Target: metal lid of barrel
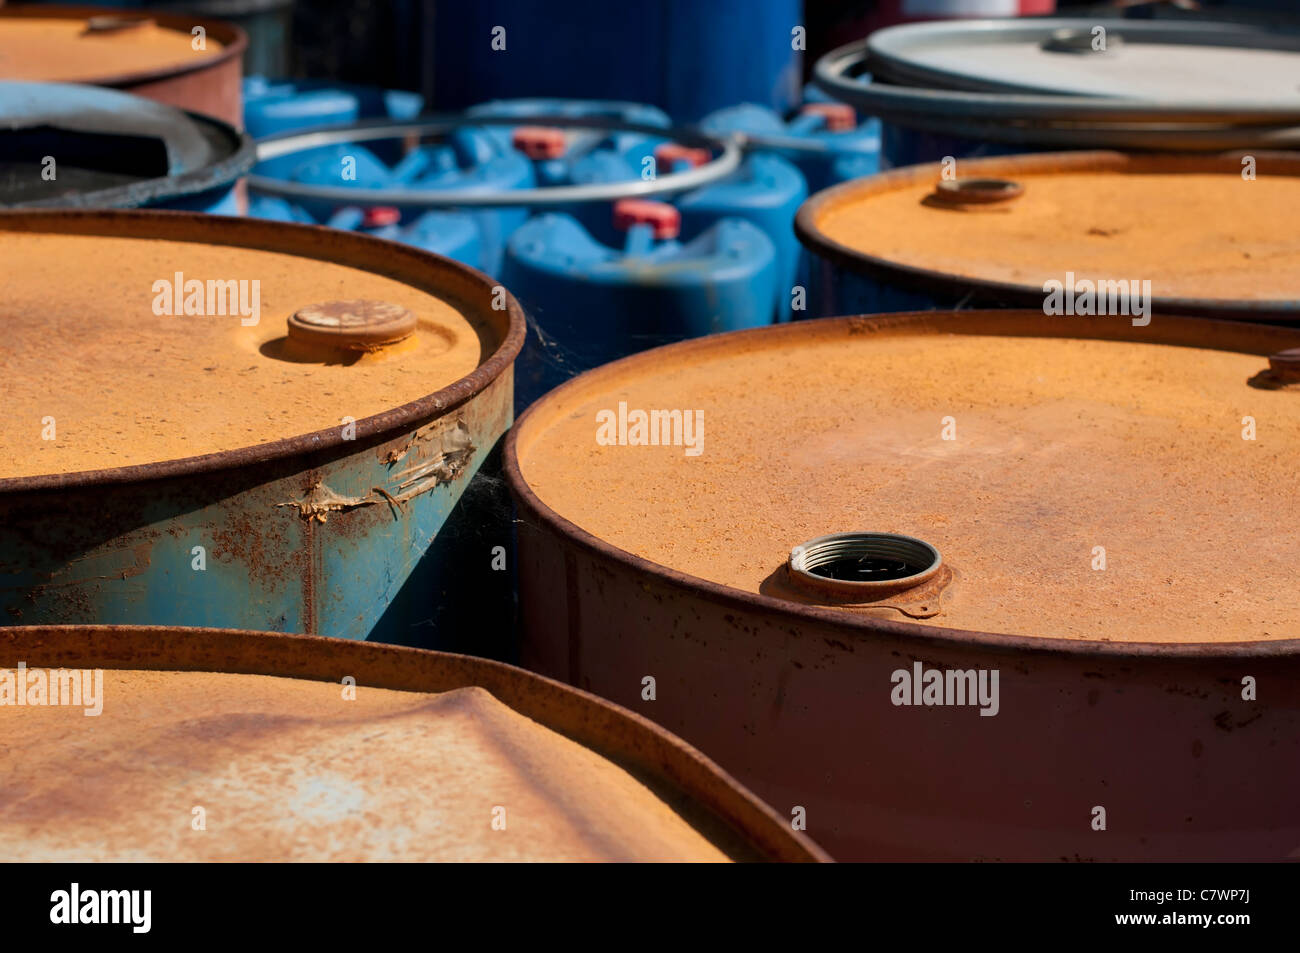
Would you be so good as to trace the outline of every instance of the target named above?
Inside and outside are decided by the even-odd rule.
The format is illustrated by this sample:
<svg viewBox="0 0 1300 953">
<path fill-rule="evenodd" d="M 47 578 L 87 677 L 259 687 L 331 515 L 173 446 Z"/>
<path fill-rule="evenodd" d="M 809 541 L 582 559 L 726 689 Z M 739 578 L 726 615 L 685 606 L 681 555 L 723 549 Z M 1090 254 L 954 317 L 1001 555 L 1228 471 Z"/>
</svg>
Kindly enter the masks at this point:
<svg viewBox="0 0 1300 953">
<path fill-rule="evenodd" d="M 218 120 L 168 107 L 136 96 L 91 86 L 0 81 L 0 165 L 6 170 L 0 188 L 0 207 L 115 207 L 201 205 L 203 211 L 235 211 L 234 184 L 254 164 L 255 148 L 250 138 Z"/>
<path fill-rule="evenodd" d="M 1291 80 L 1300 61 L 1300 34 L 1232 23 L 1143 21 L 1100 18 L 1029 18 L 922 23 L 884 29 L 822 58 L 814 69 L 818 84 L 830 94 L 900 126 L 973 139 L 1029 145 L 1088 148 L 1104 147 L 1185 150 L 1280 147 L 1300 143 L 1300 94 Z"/>
<path fill-rule="evenodd" d="M 14 426 L 4 428 L 0 481 L 0 590 L 7 622 L 214 624 L 365 638 L 401 636 L 406 618 L 427 618 L 436 599 L 433 537 L 442 538 L 466 484 L 511 421 L 511 366 L 524 336 L 522 313 L 505 289 L 466 267 L 404 245 L 315 227 L 161 212 L 11 212 L 0 214 L 0 241 L 9 270 L 0 354 Z"/>
<path fill-rule="evenodd" d="M 219 118 L 242 129 L 240 89 L 241 58 L 248 44 L 246 33 L 232 24 L 180 14 L 118 10 L 99 7 L 25 4 L 0 5 L 0 79 L 91 84 L 117 88 L 179 108 Z"/>
<path fill-rule="evenodd" d="M 170 861 L 625 861 L 824 860 L 826 855 L 701 754 L 636 714 L 511 666 L 470 657 L 312 638 L 232 630 L 92 626 L 15 628 L 0 632 L 0 686 L 11 698 L 0 710 L 6 744 L 0 754 L 5 777 L 28 796 L 0 804 L 0 843 L 9 860 Z M 81 755 L 82 743 L 94 746 L 96 758 Z"/>
<path fill-rule="evenodd" d="M 809 832 L 838 858 L 1282 857 L 1300 838 L 1300 607 L 1295 462 L 1300 456 L 1300 330 L 1157 315 L 1144 327 L 1123 318 L 989 311 L 844 318 L 738 332 L 661 348 L 588 372 L 538 401 L 510 432 L 506 471 L 520 511 L 520 586 L 527 664 L 644 713 L 698 745 L 782 812 L 804 809 Z M 920 687 L 930 671 L 977 674 L 980 694 L 933 708 Z M 1092 826 L 1095 805 L 1111 815 L 1104 837 Z M 639 694 L 645 677 L 658 679 L 653 702 Z"/>
<path fill-rule="evenodd" d="M 1284 322 L 1300 319 L 1300 249 L 1294 241 L 1293 210 L 1300 201 L 1300 157 L 1282 153 L 1204 157 L 1082 152 L 969 160 L 910 167 L 842 184 L 814 195 L 800 210 L 794 226 L 800 239 L 816 256 L 812 274 L 813 314 L 888 311 L 901 305 L 924 307 L 984 304 L 1048 307 L 1057 282 L 1072 298 L 1094 284 L 1105 296 L 1115 283 L 1136 293 L 1131 304 L 1229 319 Z"/>
</svg>

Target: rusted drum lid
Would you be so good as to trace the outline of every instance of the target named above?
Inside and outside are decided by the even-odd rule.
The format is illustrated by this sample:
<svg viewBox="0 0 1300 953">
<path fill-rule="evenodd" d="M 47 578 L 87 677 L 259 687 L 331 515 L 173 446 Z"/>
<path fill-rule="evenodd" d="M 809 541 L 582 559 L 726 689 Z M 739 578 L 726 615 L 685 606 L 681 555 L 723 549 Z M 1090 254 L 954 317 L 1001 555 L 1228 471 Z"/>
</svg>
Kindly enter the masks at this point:
<svg viewBox="0 0 1300 953">
<path fill-rule="evenodd" d="M 954 639 L 1004 635 L 1104 642 L 1195 643 L 1288 640 L 1300 634 L 1300 493 L 1296 493 L 1296 463 L 1300 458 L 1300 386 L 1281 379 L 1269 358 L 1300 345 L 1300 330 L 1165 316 L 1136 327 L 1129 318 L 1047 317 L 1039 311 L 977 311 L 815 321 L 729 334 L 651 351 L 583 375 L 540 400 L 518 421 L 507 448 L 507 471 L 529 517 L 646 573 L 671 578 L 692 590 L 870 627 L 883 620 Z"/>
<path fill-rule="evenodd" d="M 522 313 L 501 287 L 461 265 L 418 250 L 357 235 L 258 221 L 144 212 L 0 213 L 0 252 L 6 263 L 6 293 L 0 307 L 0 360 L 9 410 L 16 424 L 0 431 L 0 479 L 65 475 L 111 468 L 173 464 L 207 455 L 242 452 L 241 460 L 319 449 L 414 423 L 462 402 L 506 371 L 523 339 Z M 363 301 L 328 328 L 322 322 L 340 303 Z M 317 334 L 290 333 L 293 316 Z"/>
<path fill-rule="evenodd" d="M 1300 246 L 1295 242 L 1294 209 L 1300 206 L 1300 159 L 1280 153 L 1206 158 L 1131 155 L 1099 152 L 1008 157 L 909 167 L 839 185 L 811 197 L 800 210 L 795 228 L 805 245 L 841 268 L 908 285 L 921 291 L 973 287 L 1011 294 L 1019 304 L 1042 303 L 1047 282 L 1147 282 L 1157 306 L 1249 320 L 1252 314 L 1300 318 Z M 1008 182 L 992 202 L 952 201 L 964 191 L 958 186 L 984 180 Z"/>
<path fill-rule="evenodd" d="M 321 639 L 223 630 L 87 627 L 14 629 L 0 633 L 0 768 L 11 796 L 0 801 L 0 854 L 11 860 L 168 861 L 591 861 L 817 860 L 825 855 L 701 755 L 661 729 L 596 698 L 506 665 L 459 656 Z M 14 701 L 19 680 L 25 685 L 25 705 Z"/>
<path fill-rule="evenodd" d="M 0 78 L 10 80 L 53 81 L 118 86 L 129 85 L 151 77 L 171 75 L 210 65 L 247 44 L 241 33 L 226 25 L 207 20 L 122 9 L 13 4 L 0 7 Z"/>
</svg>

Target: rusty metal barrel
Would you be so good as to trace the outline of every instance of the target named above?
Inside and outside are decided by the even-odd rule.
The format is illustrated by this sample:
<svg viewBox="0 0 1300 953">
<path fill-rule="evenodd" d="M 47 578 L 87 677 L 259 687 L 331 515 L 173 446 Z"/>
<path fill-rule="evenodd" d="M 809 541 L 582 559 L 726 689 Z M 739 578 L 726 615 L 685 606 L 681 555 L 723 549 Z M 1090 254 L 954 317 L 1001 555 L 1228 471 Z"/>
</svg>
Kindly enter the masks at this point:
<svg viewBox="0 0 1300 953">
<path fill-rule="evenodd" d="M 810 198 L 801 208 L 794 228 L 811 255 L 808 316 L 979 306 L 1054 308 L 1060 313 L 1118 313 L 1134 304 L 1177 313 L 1256 322 L 1300 324 L 1300 253 L 1295 246 L 1292 210 L 1300 200 L 1300 157 L 1280 152 L 1205 156 L 1080 152 L 971 159 L 912 166 L 834 186 Z"/>
<path fill-rule="evenodd" d="M 649 351 L 581 375 L 531 406 L 507 437 L 506 474 L 518 506 L 524 665 L 635 709 L 698 746 L 781 812 L 804 812 L 808 832 L 838 859 L 1180 860 L 1295 858 L 1300 847 L 1300 506 L 1295 467 L 1300 454 L 1300 330 L 1157 314 L 1143 326 L 1128 319 L 996 310 L 834 318 L 721 335 Z"/>
<path fill-rule="evenodd" d="M 241 98 L 241 59 L 248 44 L 247 34 L 233 24 L 188 15 L 98 7 L 33 4 L 0 5 L 0 80 L 76 83 L 116 88 L 175 107 L 216 117 L 239 129 L 243 128 Z"/>
<path fill-rule="evenodd" d="M 90 626 L 12 628 L 0 631 L 0 766 L 11 794 L 0 803 L 0 849 L 11 861 L 172 861 L 818 861 L 824 852 L 697 751 L 635 713 L 509 665 L 458 655 L 316 638 L 232 630 Z"/>
<path fill-rule="evenodd" d="M 0 317 L 0 373 L 5 383 L 6 422 L 0 436 L 0 615 L 3 624 L 164 624 L 301 632 L 485 651 L 490 632 L 447 614 L 458 603 L 474 623 L 488 605 L 509 600 L 509 572 L 494 566 L 494 548 L 509 546 L 508 512 L 478 505 L 470 490 L 512 419 L 512 365 L 525 333 L 522 311 L 504 289 L 477 271 L 412 247 L 321 228 L 183 213 L 126 211 L 0 213 L 0 242 L 8 276 Z M 498 597 L 471 596 L 469 580 L 497 580 Z M 500 526 L 484 538 L 481 520 L 496 517 Z"/>
</svg>

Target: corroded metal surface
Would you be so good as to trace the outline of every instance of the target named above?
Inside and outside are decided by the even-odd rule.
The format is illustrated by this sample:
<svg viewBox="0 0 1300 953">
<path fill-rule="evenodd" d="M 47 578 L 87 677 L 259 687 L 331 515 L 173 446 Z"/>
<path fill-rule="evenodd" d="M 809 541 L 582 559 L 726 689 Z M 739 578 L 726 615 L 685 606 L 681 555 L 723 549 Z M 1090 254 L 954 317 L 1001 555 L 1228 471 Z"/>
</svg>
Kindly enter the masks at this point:
<svg viewBox="0 0 1300 953">
<path fill-rule="evenodd" d="M 1293 248 L 1289 247 L 1289 209 L 1300 190 L 1300 159 L 1290 152 L 1252 152 L 1251 178 L 1244 177 L 1242 154 L 1192 157 L 1110 152 L 1054 153 L 956 161 L 956 180 L 1012 179 L 1024 192 L 1016 201 L 959 209 L 939 199 L 955 169 L 940 163 L 911 166 L 835 186 L 808 199 L 796 217 L 795 232 L 813 256 L 809 316 L 897 311 L 936 307 L 1042 307 L 1045 279 L 1065 280 L 1067 271 L 1090 280 L 1149 280 L 1155 310 L 1235 320 L 1292 323 L 1300 320 L 1300 285 Z M 1108 183 L 1129 192 L 1108 194 Z"/>
<path fill-rule="evenodd" d="M 1206 350 L 1203 372 L 1226 360 L 1229 375 L 1195 380 L 1210 398 L 1231 377 L 1245 408 L 1223 422 L 1238 442 L 1241 416 L 1266 389 L 1248 371 L 1267 371 L 1269 355 L 1300 343 L 1300 331 L 1156 315 L 1150 325 L 1009 311 L 904 315 L 811 322 L 673 345 L 586 374 L 535 404 L 507 437 L 506 473 L 520 512 L 520 577 L 525 665 L 632 707 L 699 746 L 781 811 L 806 807 L 810 833 L 840 859 L 1282 859 L 1300 852 L 1300 632 L 1287 612 L 1296 591 L 1286 580 L 1257 581 L 1253 623 L 1240 630 L 1187 625 L 1221 598 L 1214 578 L 1168 614 L 1149 605 L 1180 566 L 1206 555 L 1178 541 L 1214 530 L 1245 567 L 1276 557 L 1289 538 L 1267 530 L 1295 500 L 1281 478 L 1258 494 L 1244 483 L 1218 526 L 1207 526 L 1186 502 L 1201 476 L 1189 484 L 1139 431 L 1109 459 L 1077 451 L 1068 460 L 1078 479 L 1148 462 L 1126 499 L 1073 514 L 1081 527 L 1145 500 L 1171 508 L 1163 537 L 1137 521 L 1126 539 L 1151 556 L 1163 550 L 1168 570 L 1115 601 L 1092 596 L 1086 546 L 1075 584 L 1064 574 L 1050 592 L 976 571 L 1006 530 L 1018 537 L 1007 564 L 1042 562 L 1057 543 L 1039 527 L 1054 511 L 1032 469 L 1000 471 L 1002 463 L 1033 462 L 1028 446 L 985 456 L 986 480 L 968 477 L 961 511 L 934 509 L 928 525 L 863 526 L 882 467 L 920 464 L 898 442 L 871 440 L 872 405 L 864 389 L 857 437 L 837 437 L 838 467 L 858 478 L 834 484 L 804 483 L 796 460 L 837 413 L 797 357 L 808 340 L 818 337 L 866 376 L 898 373 L 898 358 L 871 360 L 871 350 L 912 335 L 977 349 L 980 336 L 1001 341 L 1049 338 L 1125 342 L 1196 362 L 1189 346 Z M 818 603 L 786 588 L 711 581 L 701 573 L 780 565 L 790 546 L 815 535 L 799 523 L 769 554 L 767 537 L 804 506 L 816 507 L 825 531 L 868 528 L 917 534 L 939 547 L 957 575 L 951 600 L 936 617 L 910 622 L 899 612 Z M 690 401 L 693 373 L 722 387 L 729 379 L 715 360 L 724 354 L 749 363 L 751 378 L 787 400 L 786 412 L 760 414 L 768 426 L 740 440 L 724 404 L 710 405 L 704 454 L 721 475 L 713 484 L 677 474 L 681 450 L 574 448 L 564 430 L 611 394 L 636 403 L 659 386 L 665 403 Z M 553 508 L 530 482 L 529 469 L 552 454 L 575 455 L 640 519 L 624 524 L 633 537 L 667 540 L 652 560 L 584 527 L 602 506 Z M 997 713 L 986 717 L 973 705 L 896 704 L 894 678 L 921 671 L 1000 673 Z M 1057 410 L 1104 431 L 1139 419 L 1102 410 L 1105 400 L 1128 400 L 1096 383 L 1094 413 L 1056 403 L 1050 391 L 1009 418 L 1044 447 L 1060 446 L 1070 432 L 1050 424 Z M 1275 442 L 1259 463 L 1286 469 L 1300 407 L 1288 413 L 1290 391 L 1271 395 L 1265 419 Z M 998 386 L 983 366 L 960 362 L 936 378 L 937 391 L 954 391 L 963 373 L 962 407 L 1017 399 L 1000 391 L 979 396 L 968 385 Z M 987 599 L 1037 627 L 962 626 L 962 607 Z M 1160 387 L 1172 388 L 1176 374 L 1152 356 L 1142 415 L 1149 426 L 1162 419 Z M 906 481 L 914 508 L 927 513 L 939 468 Z M 998 500 L 1015 502 L 1018 523 L 979 527 L 981 512 Z M 1049 639 L 1071 614 L 1102 626 L 1095 636 Z M 817 370 L 853 396 L 855 380 L 827 356 Z M 675 519 L 691 506 L 710 511 L 709 522 L 678 526 Z M 622 479 L 603 467 L 601 454 L 622 453 L 628 470 Z M 1030 378 L 1051 381 L 1063 367 L 1047 359 L 1033 366 Z M 643 677 L 660 679 L 656 700 L 640 698 Z M 1176 445 L 1182 424 L 1172 415 L 1163 446 Z M 734 401 L 754 401 L 758 393 L 736 384 Z M 1095 807 L 1106 810 L 1106 830 L 1093 829 Z M 784 504 L 781 476 L 799 487 Z M 939 439 L 940 415 L 924 419 Z M 783 369 L 759 360 L 769 348 Z"/>
<path fill-rule="evenodd" d="M 624 769 L 716 848 L 735 859 L 826 860 L 820 849 L 696 750 L 632 712 L 511 666 L 470 657 L 306 637 L 226 630 L 86 626 L 0 629 L 0 669 L 108 669 L 158 673 L 152 678 L 136 677 L 126 697 L 106 693 L 97 719 L 75 712 L 77 725 L 49 718 L 44 729 L 62 733 L 62 750 L 92 728 L 112 733 L 112 719 L 142 717 L 183 678 L 172 673 L 228 673 L 200 683 L 194 723 L 139 742 L 138 760 L 120 770 L 96 759 L 75 765 L 79 783 L 111 794 L 132 789 L 142 798 L 138 811 L 107 807 L 98 815 L 62 818 L 60 800 L 7 799 L 0 807 L 0 834 L 22 834 L 28 842 L 55 844 L 63 827 L 82 825 L 121 855 L 147 854 L 152 842 L 174 843 L 185 856 L 210 854 L 271 859 L 276 850 L 296 859 L 369 859 L 421 856 L 420 838 L 384 839 L 397 828 L 417 830 L 438 819 L 440 806 L 426 804 L 409 779 L 440 764 L 438 750 L 407 749 L 378 758 L 384 732 L 401 734 L 445 715 L 435 697 L 380 699 L 385 708 L 370 730 L 380 733 L 365 757 L 340 757 L 329 765 L 328 785 L 322 779 L 323 765 L 306 762 L 291 743 L 257 728 L 252 718 L 292 696 L 304 708 L 280 713 L 276 732 L 286 740 L 332 722 L 305 685 L 267 685 L 238 675 L 274 676 L 317 683 L 324 697 L 338 699 L 341 680 L 350 676 L 363 703 L 381 689 L 405 693 L 446 693 L 473 687 L 490 693 L 497 701 Z M 226 801 L 207 801 L 208 830 L 190 834 L 190 805 L 212 797 L 225 764 L 253 751 L 279 766 L 262 787 L 242 787 Z M 466 856 L 466 849 L 495 837 L 438 823 L 421 859 L 513 857 L 514 845 Z M 530 786 L 525 779 L 514 803 L 526 795 L 558 808 L 571 822 L 602 809 L 598 803 L 565 807 L 565 791 Z M 0 706 L 0 724 L 11 722 L 6 757 L 20 757 L 23 746 L 38 739 L 21 735 L 22 710 Z M 563 856 L 580 856 L 591 844 L 551 837 L 551 848 Z M 175 804 L 182 820 L 160 828 L 153 807 Z M 333 727 L 340 733 L 366 728 L 359 713 Z M 606 850 L 618 857 L 637 848 L 607 841 Z M 457 772 L 475 771 L 473 760 L 456 760 Z M 280 809 L 287 800 L 301 807 L 297 815 Z M 515 812 L 511 825 L 527 824 L 526 816 Z M 365 812 L 380 808 L 385 815 L 370 819 Z M 211 782 L 195 787 L 196 772 Z"/>
<path fill-rule="evenodd" d="M 61 623 L 199 624 L 426 643 L 435 636 L 425 624 L 442 595 L 435 587 L 440 565 L 470 557 L 456 551 L 457 519 L 465 489 L 512 420 L 512 362 L 523 340 L 523 316 L 516 303 L 484 275 L 410 247 L 326 229 L 174 213 L 60 213 L 0 214 L 0 227 L 8 231 L 126 236 L 235 245 L 348 263 L 461 303 L 483 321 L 482 359 L 475 370 L 426 396 L 355 421 L 353 433 L 342 427 L 274 439 L 238 449 L 114 468 L 0 479 L 0 599 L 3 624 Z M 205 547 L 202 569 L 195 547 Z"/>
<path fill-rule="evenodd" d="M 243 55 L 248 43 L 247 35 L 237 25 L 197 17 L 150 12 L 120 11 L 122 17 L 145 16 L 159 28 L 178 32 L 188 44 L 196 27 L 201 27 L 217 48 L 208 54 L 192 56 L 188 62 L 144 66 L 127 70 L 107 68 L 101 73 L 87 73 L 87 61 L 94 63 L 93 47 L 85 45 L 96 41 L 94 35 L 70 45 L 61 61 L 45 64 L 39 78 L 45 81 L 72 81 L 117 88 L 160 102 L 223 119 L 238 129 L 243 129 L 241 84 Z M 5 18 L 89 21 L 105 14 L 105 8 L 38 4 L 0 4 L 0 32 L 4 29 Z M 75 64 L 77 72 L 72 80 L 60 71 L 60 64 Z M 125 29 L 123 40 L 130 42 L 130 31 Z"/>
</svg>

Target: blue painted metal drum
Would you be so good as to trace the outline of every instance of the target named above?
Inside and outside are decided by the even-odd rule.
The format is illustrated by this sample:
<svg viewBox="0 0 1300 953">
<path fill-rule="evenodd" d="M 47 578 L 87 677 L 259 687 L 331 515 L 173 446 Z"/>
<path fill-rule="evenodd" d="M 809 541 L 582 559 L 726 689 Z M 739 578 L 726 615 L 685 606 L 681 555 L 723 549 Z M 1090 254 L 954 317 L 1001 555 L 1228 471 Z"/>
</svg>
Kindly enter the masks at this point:
<svg viewBox="0 0 1300 953">
<path fill-rule="evenodd" d="M 482 275 L 423 250 L 358 234 L 255 220 L 144 212 L 13 212 L 0 215 L 0 243 L 12 268 L 7 288 L 6 398 L 17 426 L 5 428 L 0 479 L 0 621 L 6 624 L 203 624 L 500 652 L 471 620 L 486 605 L 509 602 L 509 574 L 493 547 L 510 543 L 507 517 L 495 533 L 483 533 L 468 487 L 512 421 L 512 364 L 524 337 L 523 314 L 509 294 Z M 490 597 L 475 588 L 485 578 L 500 588 Z"/>
</svg>

